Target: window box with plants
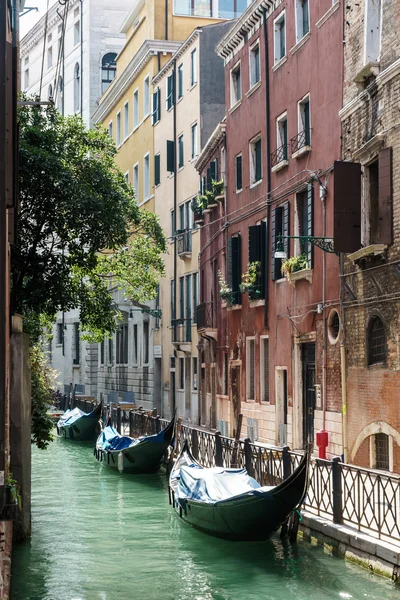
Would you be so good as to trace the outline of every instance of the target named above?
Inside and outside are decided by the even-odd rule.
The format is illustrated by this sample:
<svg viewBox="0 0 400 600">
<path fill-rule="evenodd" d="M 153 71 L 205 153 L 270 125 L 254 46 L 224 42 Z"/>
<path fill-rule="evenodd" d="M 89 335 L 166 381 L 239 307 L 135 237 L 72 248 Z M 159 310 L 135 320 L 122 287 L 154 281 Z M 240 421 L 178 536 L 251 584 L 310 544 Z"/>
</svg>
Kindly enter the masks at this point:
<svg viewBox="0 0 400 600">
<path fill-rule="evenodd" d="M 204 197 L 200 195 L 193 199 L 191 204 L 191 208 L 194 214 L 194 222 L 198 224 L 203 224 L 204 222 L 204 210 L 202 200 L 200 199 Z"/>
<path fill-rule="evenodd" d="M 305 254 L 300 254 L 300 255 L 282 260 L 281 272 L 286 278 L 289 282 L 294 284 L 297 280 L 305 279 L 312 283 L 312 270 L 310 267 L 308 259 Z"/>
<path fill-rule="evenodd" d="M 212 192 L 214 196 L 214 201 L 215 203 L 219 202 L 223 202 L 224 198 L 224 187 L 225 189 L 224 180 L 222 179 L 219 181 L 212 180 Z"/>
<path fill-rule="evenodd" d="M 261 280 L 261 263 L 258 261 L 249 263 L 248 268 L 246 272 L 242 274 L 241 282 L 240 287 L 240 292 L 248 294 L 249 301 L 254 301 L 262 299 Z"/>
<path fill-rule="evenodd" d="M 221 272 L 222 271 L 218 271 L 219 287 L 219 293 L 222 300 L 227 302 L 228 305 L 233 305 L 234 303 L 234 294 L 232 290 L 224 278 Z"/>
</svg>

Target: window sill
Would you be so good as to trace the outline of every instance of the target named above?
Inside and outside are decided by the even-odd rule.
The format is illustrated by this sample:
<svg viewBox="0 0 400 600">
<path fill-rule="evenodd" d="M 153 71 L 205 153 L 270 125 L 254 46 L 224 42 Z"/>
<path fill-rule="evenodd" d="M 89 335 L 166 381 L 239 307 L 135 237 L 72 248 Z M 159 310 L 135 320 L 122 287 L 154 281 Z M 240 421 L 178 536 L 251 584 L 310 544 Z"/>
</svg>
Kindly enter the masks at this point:
<svg viewBox="0 0 400 600">
<path fill-rule="evenodd" d="M 249 301 L 249 307 L 252 308 L 256 308 L 260 307 L 265 306 L 265 299 L 258 299 L 260 300 L 255 300 Z"/>
<path fill-rule="evenodd" d="M 322 27 L 322 26 L 330 17 L 333 14 L 338 10 L 340 4 L 341 3 L 337 2 L 336 3 L 332 5 L 330 9 L 326 12 L 316 24 L 317 29 Z"/>
<path fill-rule="evenodd" d="M 80 364 L 73 364 L 72 367 L 74 369 L 78 369 L 80 368 Z"/>
<path fill-rule="evenodd" d="M 371 244 L 371 245 L 364 247 L 357 251 L 353 253 L 347 255 L 350 260 L 354 262 L 365 257 L 373 255 L 374 256 L 379 255 L 384 253 L 388 246 L 384 244 Z"/>
<path fill-rule="evenodd" d="M 231 107 L 228 111 L 229 114 L 231 114 L 239 108 L 242 103 L 242 101 L 241 99 L 231 106 Z"/>
<path fill-rule="evenodd" d="M 256 187 L 262 183 L 263 179 L 261 179 L 249 185 L 250 189 L 252 189 Z"/>
<path fill-rule="evenodd" d="M 285 55 L 285 56 L 278 60 L 272 67 L 272 71 L 274 72 L 276 71 L 287 62 L 287 55 Z"/>
<path fill-rule="evenodd" d="M 282 161 L 281 161 L 273 167 L 272 166 L 271 171 L 272 173 L 277 172 L 283 169 L 289 165 L 289 161 L 288 160 L 284 160 Z"/>
<path fill-rule="evenodd" d="M 177 172 L 177 173 L 181 172 L 184 168 L 184 165 L 180 166 L 179 165 Z"/>
<path fill-rule="evenodd" d="M 235 191 L 236 195 L 237 195 L 241 193 L 242 193 L 242 189 L 238 189 L 236 190 Z"/>
<path fill-rule="evenodd" d="M 196 82 L 192 84 L 188 91 L 191 92 L 197 85 L 197 80 Z"/>
<path fill-rule="evenodd" d="M 311 269 L 303 269 L 292 273 L 288 276 L 288 280 L 292 283 L 294 284 L 298 281 L 302 280 L 306 280 L 311 284 L 312 284 L 313 274 L 313 270 Z"/>
<path fill-rule="evenodd" d="M 292 159 L 296 159 L 301 157 L 306 154 L 310 152 L 312 148 L 311 145 L 306 145 L 304 146 L 294 153 L 292 155 Z"/>
<path fill-rule="evenodd" d="M 241 310 L 242 309 L 242 305 L 236 304 L 238 305 L 227 306 L 227 310 L 230 312 L 231 311 Z"/>
<path fill-rule="evenodd" d="M 261 87 L 261 79 L 254 84 L 253 85 L 245 94 L 246 98 L 250 97 L 251 95 Z"/>
<path fill-rule="evenodd" d="M 290 50 L 290 54 L 293 55 L 307 42 L 311 35 L 311 33 L 310 31 L 302 37 Z"/>
<path fill-rule="evenodd" d="M 62 343 L 59 343 L 54 346 L 57 348 L 61 348 L 62 347 Z"/>
</svg>

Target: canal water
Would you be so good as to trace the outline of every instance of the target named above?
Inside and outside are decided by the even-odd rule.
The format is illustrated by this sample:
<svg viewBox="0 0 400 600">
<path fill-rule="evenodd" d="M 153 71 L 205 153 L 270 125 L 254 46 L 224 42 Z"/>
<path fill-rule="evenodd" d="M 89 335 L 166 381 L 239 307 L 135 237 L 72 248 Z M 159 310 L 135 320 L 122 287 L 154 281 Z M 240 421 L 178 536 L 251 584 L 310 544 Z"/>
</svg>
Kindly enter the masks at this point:
<svg viewBox="0 0 400 600">
<path fill-rule="evenodd" d="M 288 600 L 332 600 L 355 599 L 400 600 L 400 589 L 390 582 L 370 574 L 305 542 L 292 546 L 276 538 L 264 543 L 239 543 L 223 541 L 203 534 L 182 523 L 168 504 L 167 482 L 163 474 L 148 476 L 121 476 L 101 465 L 94 459 L 91 446 L 56 439 L 45 452 L 33 448 L 32 535 L 30 542 L 15 546 L 13 554 L 11 600 Z"/>
</svg>

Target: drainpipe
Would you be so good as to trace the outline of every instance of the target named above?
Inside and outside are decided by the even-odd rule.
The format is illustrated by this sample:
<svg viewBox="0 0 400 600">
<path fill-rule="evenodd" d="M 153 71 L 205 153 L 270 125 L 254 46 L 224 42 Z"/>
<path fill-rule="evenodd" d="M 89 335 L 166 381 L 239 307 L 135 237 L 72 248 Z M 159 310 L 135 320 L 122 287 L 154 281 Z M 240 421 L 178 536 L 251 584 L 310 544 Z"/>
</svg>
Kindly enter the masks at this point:
<svg viewBox="0 0 400 600">
<path fill-rule="evenodd" d="M 168 0 L 165 0 L 165 40 L 168 40 L 168 12 L 169 8 L 168 4 Z"/>
<path fill-rule="evenodd" d="M 174 208 L 173 224 L 174 232 L 173 230 L 174 238 L 174 262 L 173 273 L 174 303 L 173 307 L 174 311 L 174 331 L 176 331 L 177 305 L 177 239 L 176 235 L 177 225 L 177 151 L 177 129 L 176 106 L 176 58 L 173 61 L 173 88 L 172 92 L 173 96 L 173 130 L 174 152 L 174 182 L 173 186 Z M 176 397 L 177 387 L 176 374 L 177 372 L 175 364 L 175 384 L 173 392 L 173 414 L 175 414 L 176 406 Z M 166 0 L 166 7 L 168 7 L 168 0 Z M 174 350 L 175 359 L 176 357 L 176 350 Z"/>
<path fill-rule="evenodd" d="M 343 302 L 344 298 L 343 287 L 343 255 L 341 252 L 339 260 L 340 297 L 340 317 L 341 329 L 340 352 L 341 376 L 342 402 L 342 430 L 343 452 L 343 461 L 348 464 L 348 441 L 347 418 L 347 398 L 346 375 L 346 368 L 345 323 L 344 307 Z"/>
<path fill-rule="evenodd" d="M 264 325 L 267 330 L 269 326 L 269 296 L 268 292 L 270 267 L 270 227 L 271 205 L 271 150 L 270 127 L 270 97 L 269 74 L 269 50 L 268 43 L 267 20 L 267 16 L 265 7 L 263 7 L 263 27 L 264 37 L 265 59 L 265 77 L 266 99 L 266 122 L 267 166 L 267 213 L 266 236 L 266 257 L 265 280 L 265 288 Z"/>
<path fill-rule="evenodd" d="M 327 333 L 326 310 L 325 306 L 326 300 L 326 253 L 322 251 L 322 303 L 323 311 L 322 309 L 323 331 L 323 347 L 322 366 L 323 370 L 322 385 L 322 401 L 323 413 L 322 430 L 325 430 L 326 422 L 326 384 L 327 362 Z M 319 184 L 320 194 L 320 198 L 322 203 L 323 223 L 323 236 L 326 237 L 326 198 L 327 192 L 325 187 Z"/>
<path fill-rule="evenodd" d="M 80 63 L 81 61 L 80 70 L 80 78 L 81 76 L 80 84 L 81 82 L 80 89 L 80 113 L 81 119 L 83 116 L 83 0 L 80 0 L 80 57 Z M 89 113 L 90 111 L 90 104 L 89 106 Z"/>
</svg>

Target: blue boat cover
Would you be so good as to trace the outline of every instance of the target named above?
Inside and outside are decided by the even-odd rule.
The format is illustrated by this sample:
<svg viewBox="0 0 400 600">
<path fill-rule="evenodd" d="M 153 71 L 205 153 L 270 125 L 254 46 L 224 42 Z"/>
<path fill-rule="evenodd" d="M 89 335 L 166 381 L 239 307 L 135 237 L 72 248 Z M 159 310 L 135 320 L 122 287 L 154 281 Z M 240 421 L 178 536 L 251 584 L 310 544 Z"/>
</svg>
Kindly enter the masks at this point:
<svg viewBox="0 0 400 600">
<path fill-rule="evenodd" d="M 73 410 L 67 410 L 61 417 L 58 422 L 58 427 L 65 426 L 70 426 L 72 425 L 81 418 L 89 415 L 78 408 L 74 408 Z"/>
<path fill-rule="evenodd" d="M 134 446 L 143 441 L 155 443 L 160 443 L 164 442 L 164 431 L 162 431 L 157 434 L 149 436 L 143 436 L 138 438 L 134 438 L 120 435 L 116 429 L 111 426 L 106 426 L 101 433 L 97 441 L 97 445 L 101 445 L 104 451 L 119 451 Z"/>
<path fill-rule="evenodd" d="M 184 500 L 190 499 L 197 500 L 207 503 L 213 503 L 224 500 L 261 489 L 265 491 L 255 479 L 249 476 L 245 469 L 233 469 L 217 467 L 204 469 L 197 465 L 193 464 L 189 466 L 182 466 L 177 473 L 178 485 L 176 491 L 176 495 L 179 499 Z"/>
</svg>

